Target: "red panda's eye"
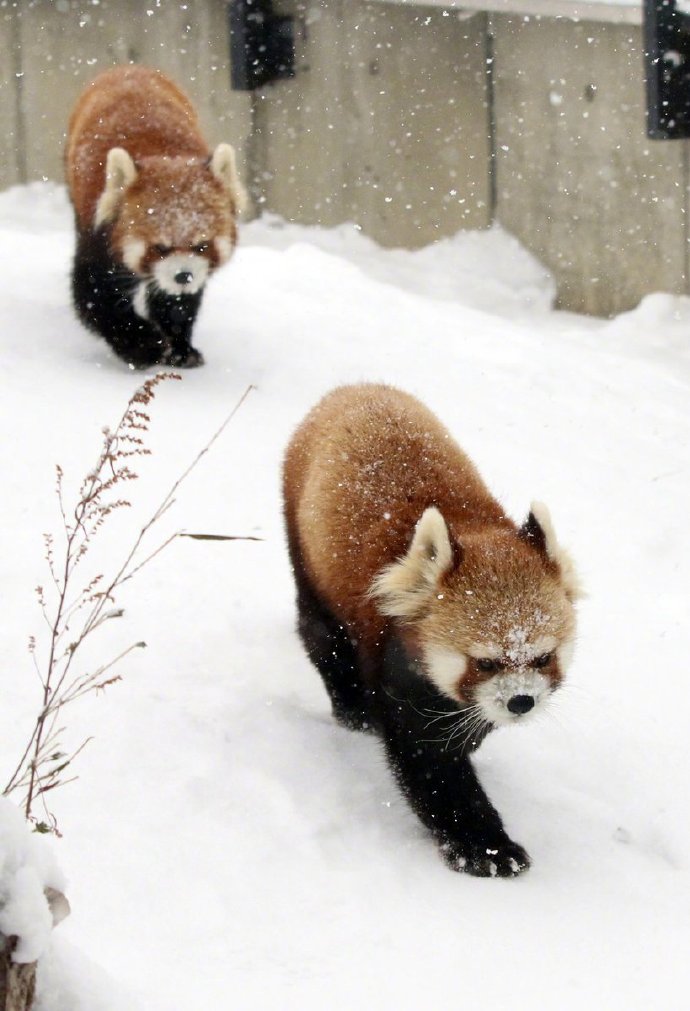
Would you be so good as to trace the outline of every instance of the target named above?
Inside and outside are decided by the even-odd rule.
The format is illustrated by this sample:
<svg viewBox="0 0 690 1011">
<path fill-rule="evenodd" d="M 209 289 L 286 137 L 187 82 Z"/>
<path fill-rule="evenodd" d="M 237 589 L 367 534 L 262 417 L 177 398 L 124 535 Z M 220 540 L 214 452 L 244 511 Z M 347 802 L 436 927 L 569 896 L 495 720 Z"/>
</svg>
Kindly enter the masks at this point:
<svg viewBox="0 0 690 1011">
<path fill-rule="evenodd" d="M 172 251 L 171 247 L 160 244 L 154 244 L 152 248 L 154 252 L 161 256 L 165 256 L 169 255 Z"/>
<path fill-rule="evenodd" d="M 501 670 L 503 665 L 497 660 L 489 658 L 479 658 L 475 661 L 478 669 L 483 672 L 495 672 Z"/>
<path fill-rule="evenodd" d="M 192 247 L 192 252 L 199 255 L 203 255 L 207 253 L 209 249 L 209 242 L 204 242 L 196 245 Z"/>
<path fill-rule="evenodd" d="M 547 653 L 535 658 L 532 662 L 531 666 L 537 668 L 542 668 L 548 665 L 552 658 L 553 654 Z"/>
</svg>

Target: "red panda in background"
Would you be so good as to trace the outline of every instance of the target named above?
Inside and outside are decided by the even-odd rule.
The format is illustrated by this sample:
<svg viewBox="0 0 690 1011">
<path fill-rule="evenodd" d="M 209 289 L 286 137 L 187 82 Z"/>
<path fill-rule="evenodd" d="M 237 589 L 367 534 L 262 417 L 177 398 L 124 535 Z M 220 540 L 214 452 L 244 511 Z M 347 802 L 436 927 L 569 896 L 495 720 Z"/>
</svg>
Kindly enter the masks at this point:
<svg viewBox="0 0 690 1011">
<path fill-rule="evenodd" d="M 558 546 L 546 507 L 534 503 L 525 524 L 519 529 L 489 492 L 474 466 L 431 412 L 410 395 L 386 386 L 368 384 L 335 389 L 312 410 L 295 434 L 287 450 L 284 469 L 284 499 L 288 544 L 297 587 L 298 627 L 307 652 L 325 682 L 337 720 L 353 729 L 373 728 L 383 739 L 390 765 L 410 804 L 434 837 L 450 867 L 480 876 L 514 876 L 530 866 L 525 850 L 509 838 L 477 778 L 468 756 L 494 727 L 518 722 L 541 708 L 561 682 L 573 649 L 578 585 L 569 556 Z"/>
<path fill-rule="evenodd" d="M 236 217 L 246 198 L 238 178 L 233 147 L 221 143 L 211 153 L 201 134 L 196 114 L 188 98 L 160 71 L 130 64 L 105 71 L 87 87 L 76 104 L 70 121 L 66 153 L 67 180 L 76 218 L 77 246 L 71 280 L 75 307 L 84 324 L 105 338 L 121 358 L 137 368 L 160 363 L 186 367 L 202 364 L 203 357 L 191 344 L 191 333 L 208 276 L 231 256 L 237 237 Z"/>
</svg>

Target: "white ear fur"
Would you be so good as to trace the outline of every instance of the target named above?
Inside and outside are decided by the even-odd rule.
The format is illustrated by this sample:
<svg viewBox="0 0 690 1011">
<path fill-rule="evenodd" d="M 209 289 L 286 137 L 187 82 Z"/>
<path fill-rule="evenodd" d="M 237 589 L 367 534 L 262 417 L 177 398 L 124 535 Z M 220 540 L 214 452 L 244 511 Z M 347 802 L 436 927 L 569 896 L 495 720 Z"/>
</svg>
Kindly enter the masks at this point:
<svg viewBox="0 0 690 1011">
<path fill-rule="evenodd" d="M 236 157 L 234 149 L 230 144 L 220 142 L 214 150 L 210 164 L 211 172 L 231 191 L 237 210 L 242 211 L 247 207 L 247 194 L 239 178 L 236 165 Z"/>
<path fill-rule="evenodd" d="M 439 579 L 450 567 L 453 561 L 453 552 L 446 523 L 440 511 L 434 507 L 428 507 L 416 525 L 414 536 L 407 553 L 381 571 L 373 581 L 370 594 L 379 600 L 380 611 L 392 617 L 411 618 L 420 610 L 436 587 Z"/>
<path fill-rule="evenodd" d="M 115 146 L 108 153 L 106 164 L 106 181 L 104 190 L 99 199 L 96 210 L 95 223 L 97 227 L 112 220 L 116 214 L 117 206 L 123 193 L 137 178 L 137 170 L 133 160 L 126 150 Z"/>
<path fill-rule="evenodd" d="M 546 553 L 549 558 L 558 565 L 566 594 L 572 601 L 582 598 L 584 594 L 570 554 L 563 548 L 558 543 L 549 510 L 545 504 L 536 501 L 531 503 L 530 510 L 543 533 Z"/>
</svg>

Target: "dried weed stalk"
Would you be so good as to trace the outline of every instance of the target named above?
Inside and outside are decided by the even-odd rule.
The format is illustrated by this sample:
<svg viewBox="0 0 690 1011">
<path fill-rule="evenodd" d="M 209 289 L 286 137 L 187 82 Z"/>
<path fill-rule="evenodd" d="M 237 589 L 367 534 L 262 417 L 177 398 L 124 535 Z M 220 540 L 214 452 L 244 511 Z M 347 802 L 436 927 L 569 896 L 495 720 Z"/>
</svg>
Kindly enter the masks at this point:
<svg viewBox="0 0 690 1011">
<path fill-rule="evenodd" d="M 49 589 L 39 586 L 35 590 L 49 636 L 45 658 L 40 659 L 36 636 L 30 637 L 29 648 L 42 688 L 42 704 L 24 751 L 2 794 L 24 791 L 21 803 L 25 816 L 38 831 L 59 833 L 56 820 L 47 802 L 47 793 L 77 778 L 70 775 L 72 763 L 91 738 L 87 738 L 72 754 L 65 751 L 61 743 L 64 707 L 90 693 L 97 692 L 122 679 L 113 668 L 131 652 L 147 645 L 143 642 L 134 643 L 114 657 L 91 670 L 78 670 L 77 661 L 80 648 L 95 631 L 124 613 L 116 604 L 117 591 L 178 536 L 232 540 L 249 538 L 174 533 L 142 559 L 139 551 L 150 530 L 174 504 L 176 491 L 227 427 L 253 387 L 249 386 L 224 422 L 177 480 L 139 533 L 122 563 L 108 579 L 102 574 L 80 584 L 78 569 L 100 529 L 112 514 L 132 504 L 122 496 L 122 487 L 139 476 L 132 468 L 136 458 L 151 455 L 144 442 L 151 421 L 147 409 L 161 383 L 181 378 L 173 373 L 158 373 L 135 391 L 115 429 L 103 428 L 103 445 L 96 465 L 81 483 L 76 506 L 68 511 L 63 497 L 63 470 L 56 467 L 56 489 L 65 540 L 59 546 L 52 534 L 43 535 L 50 578 Z M 43 806 L 43 816 L 40 820 L 33 811 L 38 800 Z"/>
</svg>

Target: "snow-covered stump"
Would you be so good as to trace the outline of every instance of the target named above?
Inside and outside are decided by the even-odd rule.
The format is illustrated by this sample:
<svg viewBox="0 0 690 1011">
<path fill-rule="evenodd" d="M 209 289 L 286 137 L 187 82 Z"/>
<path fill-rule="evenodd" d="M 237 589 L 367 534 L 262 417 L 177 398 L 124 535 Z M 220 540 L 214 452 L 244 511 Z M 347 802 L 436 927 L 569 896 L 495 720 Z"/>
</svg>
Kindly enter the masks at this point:
<svg viewBox="0 0 690 1011">
<path fill-rule="evenodd" d="M 0 935 L 0 942 L 2 942 L 2 952 L 0 956 L 0 1011 L 27 1011 L 32 1007 L 35 991 L 37 962 L 19 963 L 13 961 L 12 957 L 17 945 L 18 938 L 14 937 L 5 938 Z"/>
<path fill-rule="evenodd" d="M 17 937 L 5 938 L 0 963 L 0 1011 L 28 1011 L 32 1008 L 35 994 L 37 962 L 25 963 L 17 963 L 12 961 L 12 954 L 16 947 Z"/>
<path fill-rule="evenodd" d="M 36 986 L 37 961 L 26 962 L 16 961 L 16 954 L 20 946 L 21 938 L 16 935 L 6 936 L 0 932 L 0 1011 L 28 1011 L 32 1008 Z M 69 905 L 65 896 L 54 888 L 48 887 L 44 893 L 52 918 L 53 927 L 69 914 Z"/>
<path fill-rule="evenodd" d="M 64 883 L 46 840 L 35 835 L 12 803 L 0 796 L 0 1011 L 28 1011 L 32 1008 L 35 994 L 37 962 L 47 947 L 53 927 L 69 914 L 69 905 L 63 893 Z"/>
</svg>

